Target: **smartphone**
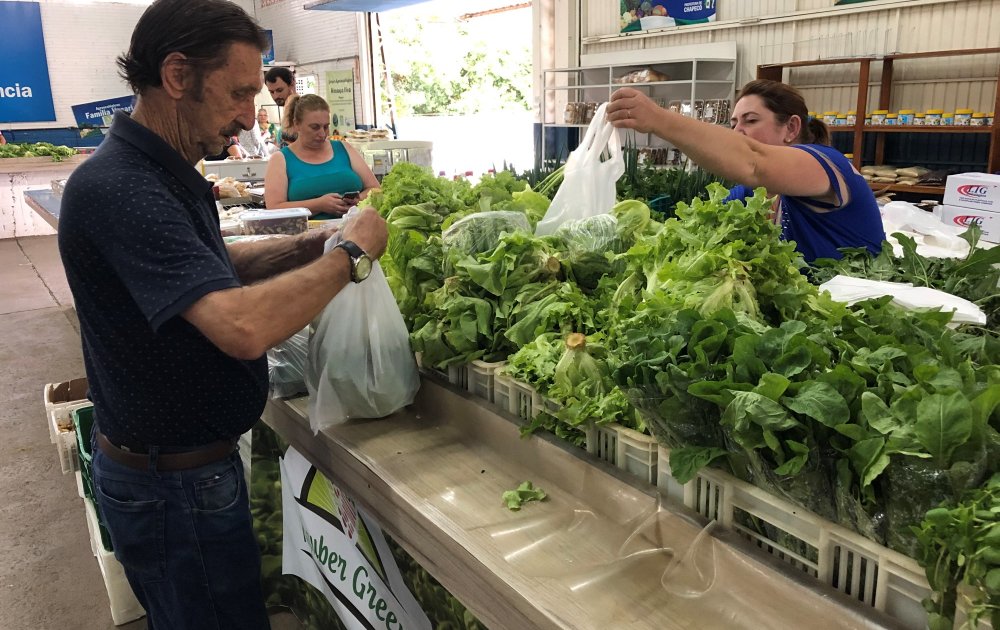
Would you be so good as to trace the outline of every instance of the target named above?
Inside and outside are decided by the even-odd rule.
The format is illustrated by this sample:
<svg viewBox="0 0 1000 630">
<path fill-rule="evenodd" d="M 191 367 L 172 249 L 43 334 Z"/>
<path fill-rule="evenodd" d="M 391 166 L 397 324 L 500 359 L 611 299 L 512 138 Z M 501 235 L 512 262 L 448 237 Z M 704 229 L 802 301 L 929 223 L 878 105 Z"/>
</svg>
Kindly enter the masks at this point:
<svg viewBox="0 0 1000 630">
<path fill-rule="evenodd" d="M 347 192 L 342 195 L 343 199 L 353 200 L 358 200 L 360 193 L 359 191 L 352 191 L 351 192 Z"/>
</svg>

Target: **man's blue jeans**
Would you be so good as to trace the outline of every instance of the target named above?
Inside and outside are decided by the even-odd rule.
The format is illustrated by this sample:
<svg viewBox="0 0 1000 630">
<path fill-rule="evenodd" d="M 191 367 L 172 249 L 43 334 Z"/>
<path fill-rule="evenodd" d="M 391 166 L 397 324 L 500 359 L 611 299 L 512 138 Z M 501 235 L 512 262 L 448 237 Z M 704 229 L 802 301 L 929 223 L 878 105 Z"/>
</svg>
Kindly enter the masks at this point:
<svg viewBox="0 0 1000 630">
<path fill-rule="evenodd" d="M 148 630 L 254 630 L 270 628 L 261 587 L 260 557 L 250 515 L 247 488 L 238 451 L 216 463 L 184 471 L 158 472 L 153 464 L 148 471 L 135 470 L 112 460 L 93 444 L 93 471 L 98 503 L 113 544 L 115 555 L 123 566 L 129 583 L 147 614 Z"/>
</svg>

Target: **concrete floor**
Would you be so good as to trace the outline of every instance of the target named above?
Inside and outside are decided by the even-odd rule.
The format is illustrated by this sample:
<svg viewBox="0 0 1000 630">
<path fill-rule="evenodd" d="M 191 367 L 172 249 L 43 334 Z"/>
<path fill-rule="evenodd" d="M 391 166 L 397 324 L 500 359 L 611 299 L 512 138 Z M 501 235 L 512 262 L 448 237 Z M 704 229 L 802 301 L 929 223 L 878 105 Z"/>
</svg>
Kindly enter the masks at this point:
<svg viewBox="0 0 1000 630">
<path fill-rule="evenodd" d="M 42 396 L 45 383 L 64 381 L 84 375 L 77 320 L 57 248 L 55 235 L 0 240 L 0 479 L 0 630 L 102 630 L 114 628 L 103 578 L 90 546 L 83 501 L 77 494 L 74 475 L 62 475 L 57 450 L 49 439 Z M 290 614 L 272 616 L 272 630 L 288 630 L 301 627 Z M 127 630 L 146 629 L 144 618 L 118 627 Z"/>
</svg>

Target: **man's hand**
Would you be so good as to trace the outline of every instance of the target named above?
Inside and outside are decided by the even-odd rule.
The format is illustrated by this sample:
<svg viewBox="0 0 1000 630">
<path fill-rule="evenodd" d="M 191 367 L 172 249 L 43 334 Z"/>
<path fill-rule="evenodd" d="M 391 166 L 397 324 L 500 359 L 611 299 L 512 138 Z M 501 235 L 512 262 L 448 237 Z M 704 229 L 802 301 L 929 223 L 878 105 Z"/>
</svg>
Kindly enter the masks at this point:
<svg viewBox="0 0 1000 630">
<path fill-rule="evenodd" d="M 344 231 L 344 239 L 353 241 L 367 253 L 372 260 L 377 260 L 382 256 L 386 248 L 388 234 L 385 220 L 372 208 L 366 208 L 357 215 L 346 227 Z"/>
</svg>

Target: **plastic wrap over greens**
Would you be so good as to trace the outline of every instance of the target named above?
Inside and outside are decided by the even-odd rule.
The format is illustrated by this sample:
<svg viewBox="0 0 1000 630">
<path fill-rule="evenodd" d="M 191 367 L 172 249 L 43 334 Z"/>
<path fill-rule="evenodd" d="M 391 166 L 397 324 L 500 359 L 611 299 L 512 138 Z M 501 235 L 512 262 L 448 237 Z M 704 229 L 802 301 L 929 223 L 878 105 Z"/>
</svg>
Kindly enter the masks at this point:
<svg viewBox="0 0 1000 630">
<path fill-rule="evenodd" d="M 628 247 L 619 235 L 617 219 L 612 215 L 607 214 L 570 221 L 564 224 L 556 231 L 555 236 L 561 240 L 566 253 L 564 261 L 568 276 L 584 289 L 593 290 L 603 276 L 622 269 L 625 265 L 621 262 L 616 268 L 613 262 L 613 256 L 625 251 Z"/>
<path fill-rule="evenodd" d="M 443 232 L 442 236 L 444 253 L 447 260 L 456 260 L 465 257 L 493 251 L 499 245 L 501 234 L 519 232 L 530 233 L 531 229 L 527 217 L 520 212 L 508 211 L 495 211 L 472 214 L 454 223 Z"/>
</svg>

